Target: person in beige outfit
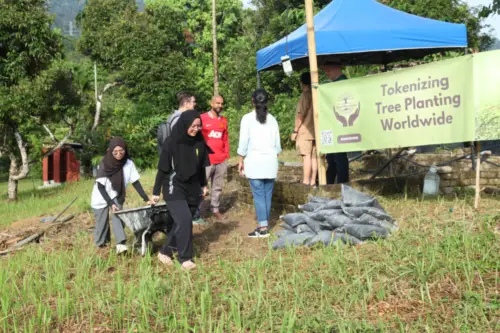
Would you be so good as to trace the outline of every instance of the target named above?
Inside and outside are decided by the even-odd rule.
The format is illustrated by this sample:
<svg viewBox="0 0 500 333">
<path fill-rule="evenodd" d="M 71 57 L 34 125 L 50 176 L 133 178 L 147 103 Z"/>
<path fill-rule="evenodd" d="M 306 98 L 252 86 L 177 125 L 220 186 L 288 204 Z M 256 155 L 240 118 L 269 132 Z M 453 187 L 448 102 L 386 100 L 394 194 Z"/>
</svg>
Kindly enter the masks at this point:
<svg viewBox="0 0 500 333">
<path fill-rule="evenodd" d="M 297 106 L 296 113 L 295 126 L 292 138 L 296 143 L 296 148 L 298 153 L 303 159 L 303 184 L 315 186 L 318 168 L 318 163 L 316 153 L 316 148 L 314 130 L 314 123 L 311 88 L 311 77 L 309 72 L 301 74 L 300 81 L 302 92 Z"/>
</svg>

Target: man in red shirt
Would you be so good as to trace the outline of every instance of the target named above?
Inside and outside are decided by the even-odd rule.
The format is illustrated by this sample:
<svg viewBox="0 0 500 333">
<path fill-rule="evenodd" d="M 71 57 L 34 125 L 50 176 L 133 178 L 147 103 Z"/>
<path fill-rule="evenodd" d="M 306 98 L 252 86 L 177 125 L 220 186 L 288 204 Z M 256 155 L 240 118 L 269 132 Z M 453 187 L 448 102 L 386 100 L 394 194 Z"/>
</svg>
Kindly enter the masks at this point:
<svg viewBox="0 0 500 333">
<path fill-rule="evenodd" d="M 225 176 L 227 171 L 227 161 L 229 158 L 229 154 L 228 123 L 226 118 L 221 115 L 224 101 L 222 96 L 214 96 L 211 101 L 211 110 L 201 115 L 202 125 L 202 133 L 208 146 L 213 150 L 213 154 L 209 155 L 211 165 L 206 168 L 207 181 L 211 183 L 211 208 L 212 212 L 217 219 L 222 219 L 223 217 L 219 211 L 220 199 Z"/>
</svg>

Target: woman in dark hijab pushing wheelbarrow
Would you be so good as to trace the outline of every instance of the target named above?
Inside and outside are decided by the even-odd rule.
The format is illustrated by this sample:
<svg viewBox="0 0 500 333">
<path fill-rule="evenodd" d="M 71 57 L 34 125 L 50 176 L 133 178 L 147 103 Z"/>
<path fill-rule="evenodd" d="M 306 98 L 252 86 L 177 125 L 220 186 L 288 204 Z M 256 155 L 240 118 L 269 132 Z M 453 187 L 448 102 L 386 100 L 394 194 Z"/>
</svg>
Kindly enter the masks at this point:
<svg viewBox="0 0 500 333">
<path fill-rule="evenodd" d="M 193 261 L 192 228 L 192 217 L 196 210 L 202 197 L 207 194 L 205 167 L 210 165 L 208 156 L 211 152 L 201 133 L 201 121 L 199 113 L 193 109 L 182 113 L 170 136 L 164 142 L 158 166 L 158 170 L 153 193 L 153 202 L 158 202 L 161 189 L 163 186 L 163 196 L 174 223 L 172 230 L 168 235 L 167 239 L 158 256 L 160 261 L 167 265 L 171 265 L 174 251 L 178 251 L 178 258 L 183 269 L 192 269 L 196 267 Z"/>
<path fill-rule="evenodd" d="M 99 247 L 107 245 L 110 241 L 109 210 L 116 212 L 122 209 L 125 200 L 126 188 L 130 182 L 144 201 L 149 203 L 150 201 L 139 181 L 140 176 L 133 162 L 129 157 L 126 142 L 120 137 L 114 137 L 110 142 L 107 151 L 98 167 L 96 183 L 94 185 L 91 200 L 91 205 L 95 215 L 96 223 L 94 234 L 95 244 Z M 113 214 L 112 219 L 113 233 L 117 242 L 116 249 L 118 254 L 128 251 L 126 244 L 126 237 L 122 221 Z"/>
</svg>

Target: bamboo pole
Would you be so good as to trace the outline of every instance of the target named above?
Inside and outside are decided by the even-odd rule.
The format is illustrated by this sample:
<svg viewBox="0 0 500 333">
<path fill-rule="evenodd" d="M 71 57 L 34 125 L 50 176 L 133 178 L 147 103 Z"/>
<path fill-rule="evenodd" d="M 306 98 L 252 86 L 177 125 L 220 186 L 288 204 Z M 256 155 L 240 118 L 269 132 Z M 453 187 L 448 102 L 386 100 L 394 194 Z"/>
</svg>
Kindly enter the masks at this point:
<svg viewBox="0 0 500 333">
<path fill-rule="evenodd" d="M 216 0 L 212 0 L 212 28 L 213 50 L 213 55 L 214 77 L 214 96 L 218 95 L 219 93 L 219 80 L 218 57 L 217 39 L 216 18 Z"/>
<path fill-rule="evenodd" d="M 319 120 L 318 90 L 317 89 L 319 83 L 318 72 L 315 37 L 314 24 L 313 0 L 305 0 L 306 22 L 307 27 L 308 49 L 312 88 L 312 101 L 313 107 L 314 123 L 316 147 L 319 148 L 320 141 Z M 319 185 L 326 185 L 326 164 L 324 159 L 321 155 L 319 149 L 317 149 Z"/>
<path fill-rule="evenodd" d="M 476 210 L 479 208 L 480 198 L 480 181 L 481 161 L 481 143 L 477 141 L 476 146 L 476 172 L 475 193 L 475 204 L 474 206 Z"/>
</svg>

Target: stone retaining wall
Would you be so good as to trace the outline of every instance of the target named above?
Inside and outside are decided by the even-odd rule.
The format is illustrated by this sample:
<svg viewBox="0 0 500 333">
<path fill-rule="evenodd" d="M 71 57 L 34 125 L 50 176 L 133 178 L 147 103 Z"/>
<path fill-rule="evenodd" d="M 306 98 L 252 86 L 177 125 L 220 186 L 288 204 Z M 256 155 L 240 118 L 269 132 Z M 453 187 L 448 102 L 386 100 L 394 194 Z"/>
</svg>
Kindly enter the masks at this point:
<svg viewBox="0 0 500 333">
<path fill-rule="evenodd" d="M 356 163 L 352 163 L 351 186 L 365 192 L 380 195 L 389 195 L 401 193 L 421 194 L 424 178 L 427 168 L 418 167 L 402 159 L 397 160 L 392 167 L 395 175 L 406 175 L 422 171 L 422 173 L 408 177 L 404 176 L 388 177 L 389 170 L 385 171 L 377 178 L 373 180 L 367 179 L 360 179 L 360 170 L 378 170 L 387 160 L 384 154 L 366 156 Z M 297 211 L 297 205 L 305 203 L 309 194 L 325 196 L 335 198 L 340 198 L 341 185 L 330 185 L 322 186 L 316 190 L 302 184 L 302 169 L 300 165 L 293 166 L 280 165 L 278 176 L 273 195 L 273 208 L 288 211 Z M 463 159 L 438 168 L 438 173 L 441 179 L 440 185 L 441 193 L 447 195 L 454 194 L 458 189 L 473 186 L 475 182 L 475 172 L 472 168 L 472 161 L 468 159 Z M 236 182 L 238 193 L 238 202 L 245 205 L 253 205 L 253 199 L 249 185 L 248 180 L 238 174 L 236 165 L 228 167 L 227 181 Z M 481 166 L 481 186 L 500 187 L 500 168 L 483 162 Z M 429 166 L 434 163 L 438 165 L 464 155 L 459 153 L 454 155 L 449 154 L 426 154 L 416 155 L 408 158 L 419 164 Z M 500 165 L 500 156 L 490 156 L 487 160 Z"/>
<path fill-rule="evenodd" d="M 473 161 L 469 158 L 463 159 L 449 163 L 448 162 L 464 156 L 468 152 L 460 151 L 453 154 L 448 153 L 438 154 L 419 154 L 406 158 L 420 165 L 430 166 L 434 163 L 437 165 L 447 164 L 438 168 L 438 173 L 441 179 L 440 184 L 441 192 L 446 195 L 455 193 L 457 189 L 473 186 L 475 186 L 476 176 L 476 171 L 472 168 Z M 486 162 L 491 162 L 500 165 L 500 156 L 488 156 L 481 164 L 480 185 L 485 186 L 500 187 L 500 168 Z M 398 159 L 393 165 L 393 173 L 396 175 L 404 175 L 413 174 L 422 171 L 426 171 L 414 177 L 423 179 L 428 169 L 417 166 L 404 159 Z M 380 168 L 387 160 L 385 155 L 381 154 L 379 155 L 369 155 L 364 157 L 361 162 L 364 169 L 372 171 Z M 388 176 L 389 170 L 385 170 L 381 175 Z"/>
<path fill-rule="evenodd" d="M 326 185 L 316 189 L 302 184 L 301 179 L 301 167 L 292 167 L 295 169 L 290 171 L 290 167 L 280 167 L 278 179 L 275 184 L 275 188 L 273 194 L 273 209 L 283 210 L 289 212 L 297 210 L 297 206 L 308 202 L 308 195 L 316 195 L 334 198 L 340 198 L 341 192 L 341 185 Z M 381 178 L 373 180 L 356 180 L 350 183 L 351 186 L 364 192 L 382 195 L 388 195 L 400 193 L 406 190 L 414 192 L 416 191 L 420 192 L 421 179 L 415 178 L 408 178 L 396 177 L 394 178 Z M 232 166 L 228 168 L 227 181 L 237 183 L 236 187 L 238 192 L 238 203 L 244 205 L 253 206 L 253 199 L 248 180 L 238 174 L 236 166 Z M 288 179 L 292 178 L 295 181 L 284 181 L 283 178 Z"/>
</svg>

